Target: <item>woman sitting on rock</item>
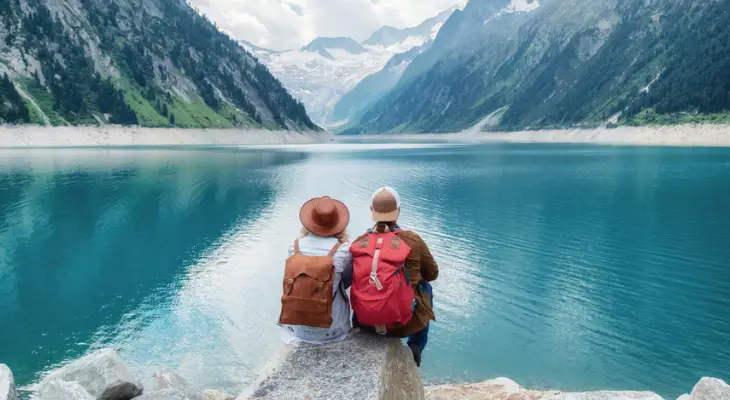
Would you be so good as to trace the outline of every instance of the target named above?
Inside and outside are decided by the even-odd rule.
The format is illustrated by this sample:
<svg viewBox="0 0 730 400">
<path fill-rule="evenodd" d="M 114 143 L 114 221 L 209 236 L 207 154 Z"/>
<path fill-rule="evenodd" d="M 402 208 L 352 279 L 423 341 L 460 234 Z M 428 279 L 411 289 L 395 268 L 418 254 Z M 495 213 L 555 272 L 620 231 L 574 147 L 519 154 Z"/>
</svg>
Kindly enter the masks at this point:
<svg viewBox="0 0 730 400">
<path fill-rule="evenodd" d="M 343 203 L 328 196 L 311 199 L 301 207 L 299 216 L 302 224 L 301 234 L 290 247 L 284 271 L 282 305 L 279 323 L 284 329 L 284 339 L 286 343 L 301 342 L 321 344 L 345 340 L 351 328 L 349 300 L 345 291 L 352 283 L 352 256 L 349 250 L 348 235 L 346 230 L 350 217 L 349 210 Z"/>
</svg>

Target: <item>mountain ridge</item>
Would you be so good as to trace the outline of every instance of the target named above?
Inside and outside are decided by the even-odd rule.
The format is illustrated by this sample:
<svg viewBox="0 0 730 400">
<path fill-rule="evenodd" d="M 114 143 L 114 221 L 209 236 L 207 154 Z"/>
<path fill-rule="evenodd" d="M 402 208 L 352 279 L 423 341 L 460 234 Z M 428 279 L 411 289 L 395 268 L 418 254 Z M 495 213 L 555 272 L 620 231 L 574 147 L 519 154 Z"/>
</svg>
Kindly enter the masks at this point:
<svg viewBox="0 0 730 400">
<path fill-rule="evenodd" d="M 320 130 L 309 118 L 302 104 L 293 99 L 276 78 L 249 53 L 186 3 L 178 0 L 88 0 L 28 1 L 8 0 L 0 13 L 0 75 L 7 74 L 29 114 L 28 118 L 8 118 L 7 113 L 0 115 L 5 123 L 34 123 L 58 125 L 120 124 L 124 125 L 233 128 L 242 127 L 273 129 Z M 4 103 L 14 94 L 2 91 Z"/>
<path fill-rule="evenodd" d="M 385 67 L 392 58 L 424 45 L 435 37 L 443 22 L 450 14 L 454 8 L 449 8 L 415 26 L 401 29 L 391 28 L 400 33 L 377 44 L 368 44 L 368 39 L 360 43 L 351 38 L 337 38 L 319 37 L 299 49 L 279 51 L 264 49 L 244 41 L 240 41 L 241 45 L 258 57 L 284 85 L 288 90 L 306 106 L 308 112 L 316 122 L 326 127 L 335 128 L 350 119 L 349 111 L 355 109 L 348 106 L 340 106 L 338 112 L 334 111 L 341 99 L 369 76 L 377 73 Z M 389 28 L 380 28 L 370 36 L 375 38 L 377 33 Z"/>
<path fill-rule="evenodd" d="M 726 122 L 730 120 L 730 80 L 723 71 L 730 65 L 730 2 L 723 0 L 695 3 L 684 0 L 665 2 L 653 0 L 600 0 L 589 3 L 573 0 L 544 0 L 535 8 L 504 7 L 484 20 L 482 29 L 476 28 L 482 15 L 468 14 L 479 6 L 502 5 L 493 0 L 472 0 L 463 11 L 455 13 L 445 24 L 429 50 L 416 57 L 394 89 L 367 109 L 357 125 L 347 133 L 415 132 L 453 132 L 470 128 L 489 115 L 499 111 L 497 121 L 487 127 L 491 130 L 545 129 L 600 125 L 695 122 Z M 468 18 L 472 18 L 470 40 L 449 40 L 449 36 L 461 29 Z M 440 45 L 445 44 L 440 54 L 436 54 Z"/>
</svg>

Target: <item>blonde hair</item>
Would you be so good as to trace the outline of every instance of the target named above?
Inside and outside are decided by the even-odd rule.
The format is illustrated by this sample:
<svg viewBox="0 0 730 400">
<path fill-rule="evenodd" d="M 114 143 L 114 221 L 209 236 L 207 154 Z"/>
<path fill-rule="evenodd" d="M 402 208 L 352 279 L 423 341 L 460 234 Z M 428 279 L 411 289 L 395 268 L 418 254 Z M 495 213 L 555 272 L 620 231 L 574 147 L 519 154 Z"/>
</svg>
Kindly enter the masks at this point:
<svg viewBox="0 0 730 400">
<path fill-rule="evenodd" d="M 336 237 L 340 243 L 345 243 L 349 242 L 349 234 L 346 228 L 344 230 L 334 235 L 329 236 L 332 237 Z M 299 237 L 300 239 L 305 237 L 311 233 L 306 227 L 302 226 L 301 228 Z"/>
</svg>

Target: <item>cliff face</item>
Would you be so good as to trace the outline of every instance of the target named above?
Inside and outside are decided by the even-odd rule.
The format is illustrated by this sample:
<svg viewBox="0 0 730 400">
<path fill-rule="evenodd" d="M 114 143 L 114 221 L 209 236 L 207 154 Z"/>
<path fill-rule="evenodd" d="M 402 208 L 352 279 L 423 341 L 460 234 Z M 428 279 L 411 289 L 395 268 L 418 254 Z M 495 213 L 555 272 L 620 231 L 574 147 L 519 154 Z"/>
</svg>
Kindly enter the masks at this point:
<svg viewBox="0 0 730 400">
<path fill-rule="evenodd" d="M 497 110 L 501 110 L 495 129 L 510 130 L 562 127 L 622 122 L 629 124 L 716 120 L 730 113 L 729 78 L 725 72 L 730 65 L 730 2 L 725 0 L 694 2 L 683 0 L 658 1 L 654 0 L 543 0 L 535 7 L 519 12 L 494 0 L 472 0 L 464 10 L 453 15 L 441 30 L 430 49 L 417 57 L 393 90 L 364 113 L 356 132 L 454 132 L 470 127 Z"/>
<path fill-rule="evenodd" d="M 0 79 L 0 99 L 4 100 L 0 109 L 2 122 L 63 125 L 112 123 L 125 125 L 199 127 L 253 127 L 275 129 L 317 130 L 300 102 L 295 101 L 264 66 L 210 22 L 181 0 L 1 0 L 0 5 Z M 13 83 L 9 87 L 5 79 Z"/>
</svg>

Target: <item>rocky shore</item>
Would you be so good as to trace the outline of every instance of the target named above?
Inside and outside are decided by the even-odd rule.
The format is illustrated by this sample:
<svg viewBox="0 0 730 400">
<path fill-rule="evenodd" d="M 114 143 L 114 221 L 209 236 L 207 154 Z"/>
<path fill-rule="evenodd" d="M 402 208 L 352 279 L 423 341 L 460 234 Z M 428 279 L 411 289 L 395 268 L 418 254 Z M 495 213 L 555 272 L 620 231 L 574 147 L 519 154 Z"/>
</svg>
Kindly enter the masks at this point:
<svg viewBox="0 0 730 400">
<path fill-rule="evenodd" d="M 536 391 L 525 389 L 515 382 L 507 378 L 499 378 L 479 383 L 467 384 L 456 384 L 426 387 L 426 399 L 431 400 L 557 400 L 666 400 L 654 392 L 627 391 L 606 391 L 584 392 Z M 702 378 L 694 387 L 691 393 L 681 396 L 676 400 L 730 400 L 730 386 L 721 380 L 712 378 Z"/>
<path fill-rule="evenodd" d="M 484 143 L 540 143 L 613 145 L 624 146 L 662 146 L 685 147 L 730 147 L 730 125 L 706 124 L 688 124 L 680 125 L 630 127 L 624 126 L 613 128 L 579 129 L 544 130 L 505 132 L 483 132 L 477 129 L 472 129 L 457 133 L 421 134 L 416 135 L 410 134 L 343 136 L 341 140 L 376 141 L 381 141 L 385 138 L 407 142 L 420 142 L 425 140 L 437 142 Z"/>
<path fill-rule="evenodd" d="M 0 148 L 55 147 L 130 146 L 235 146 L 258 145 L 293 144 L 319 143 L 331 140 L 333 135 L 327 132 L 308 132 L 228 129 L 187 129 L 165 128 L 145 128 L 107 125 L 98 127 L 90 126 L 48 127 L 29 125 L 7 126 L 0 126 Z"/>
<path fill-rule="evenodd" d="M 299 345 L 283 346 L 281 353 L 263 370 L 259 379 L 236 397 L 216 390 L 204 390 L 196 387 L 174 373 L 161 370 L 154 374 L 151 387 L 145 387 L 133 376 L 114 350 L 108 349 L 97 350 L 52 372 L 31 388 L 30 400 L 225 400 L 268 399 L 317 400 L 321 399 L 466 400 L 665 400 L 654 392 L 624 391 L 567 392 L 530 390 L 505 377 L 479 383 L 442 385 L 423 387 L 420 377 L 410 354 L 400 340 L 357 334 L 343 342 L 325 346 Z M 730 385 L 719 379 L 702 378 L 690 392 L 675 400 L 730 400 Z M 19 400 L 11 369 L 0 363 L 0 400 Z"/>
<path fill-rule="evenodd" d="M 30 398 L 34 400 L 196 400 L 234 400 L 232 396 L 216 390 L 203 390 L 195 387 L 176 374 L 165 371 L 160 371 L 154 374 L 152 387 L 146 388 L 132 375 L 124 363 L 113 349 L 101 349 L 72 362 L 65 366 L 52 372 L 34 386 Z M 0 363 L 0 400 L 19 400 L 12 373 L 6 365 Z"/>
</svg>

